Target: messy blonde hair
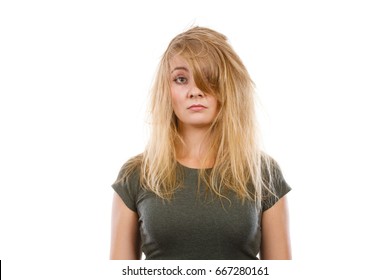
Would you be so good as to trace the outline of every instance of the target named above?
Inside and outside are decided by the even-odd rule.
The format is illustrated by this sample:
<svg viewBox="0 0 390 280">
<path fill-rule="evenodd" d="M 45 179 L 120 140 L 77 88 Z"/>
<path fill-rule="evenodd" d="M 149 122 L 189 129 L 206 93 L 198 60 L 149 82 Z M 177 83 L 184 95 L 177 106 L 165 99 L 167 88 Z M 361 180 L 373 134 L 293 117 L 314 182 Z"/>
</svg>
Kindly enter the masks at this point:
<svg viewBox="0 0 390 280">
<path fill-rule="evenodd" d="M 170 88 L 170 61 L 175 55 L 179 55 L 187 61 L 193 73 L 196 85 L 202 92 L 215 96 L 218 102 L 219 111 L 208 131 L 208 136 L 211 141 L 204 163 L 210 159 L 214 164 L 210 172 L 206 172 L 205 168 L 200 169 L 199 176 L 200 181 L 205 182 L 208 190 L 222 198 L 226 190 L 230 190 L 236 193 L 239 198 L 261 201 L 263 187 L 272 191 L 271 181 L 268 175 L 264 176 L 264 171 L 269 169 L 269 159 L 261 150 L 258 140 L 254 101 L 254 85 L 243 63 L 228 42 L 225 36 L 211 29 L 199 27 L 194 27 L 178 35 L 171 41 L 160 62 L 151 94 L 150 112 L 151 130 L 150 140 L 143 154 L 129 160 L 125 166 L 124 175 L 129 175 L 136 167 L 139 171 L 141 185 L 162 198 L 169 199 L 182 182 L 177 167 L 175 143 L 182 140 L 178 132 L 177 118 L 173 111 Z M 263 177 L 268 177 L 267 185 Z"/>
</svg>

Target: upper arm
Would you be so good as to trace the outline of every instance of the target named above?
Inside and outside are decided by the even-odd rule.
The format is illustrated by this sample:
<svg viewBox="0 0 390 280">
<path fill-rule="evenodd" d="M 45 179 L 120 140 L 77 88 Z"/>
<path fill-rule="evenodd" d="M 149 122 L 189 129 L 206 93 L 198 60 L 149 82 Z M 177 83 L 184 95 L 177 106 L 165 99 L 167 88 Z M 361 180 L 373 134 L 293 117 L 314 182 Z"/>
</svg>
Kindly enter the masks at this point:
<svg viewBox="0 0 390 280">
<path fill-rule="evenodd" d="M 262 229 L 261 238 L 261 247 L 260 249 L 261 259 L 270 260 L 284 260 L 291 259 L 291 253 L 289 231 L 288 211 L 287 200 L 286 196 L 283 196 L 277 203 L 270 208 L 263 212 L 261 225 Z"/>
<path fill-rule="evenodd" d="M 111 235 L 111 246 L 110 259 L 117 259 L 124 260 L 131 259 L 133 260 L 141 258 L 140 238 L 138 222 L 138 214 L 127 207 L 117 193 L 114 193 L 112 208 Z"/>
</svg>

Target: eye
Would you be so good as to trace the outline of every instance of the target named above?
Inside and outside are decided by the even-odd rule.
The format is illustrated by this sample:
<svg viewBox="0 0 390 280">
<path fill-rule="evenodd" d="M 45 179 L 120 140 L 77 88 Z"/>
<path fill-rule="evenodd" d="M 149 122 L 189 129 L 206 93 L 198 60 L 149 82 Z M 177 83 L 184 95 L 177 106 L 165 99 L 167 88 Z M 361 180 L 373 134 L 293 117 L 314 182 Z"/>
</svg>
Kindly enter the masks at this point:
<svg viewBox="0 0 390 280">
<path fill-rule="evenodd" d="M 186 84 L 188 80 L 187 79 L 187 78 L 183 76 L 179 76 L 175 78 L 174 81 L 175 83 L 180 84 Z"/>
</svg>

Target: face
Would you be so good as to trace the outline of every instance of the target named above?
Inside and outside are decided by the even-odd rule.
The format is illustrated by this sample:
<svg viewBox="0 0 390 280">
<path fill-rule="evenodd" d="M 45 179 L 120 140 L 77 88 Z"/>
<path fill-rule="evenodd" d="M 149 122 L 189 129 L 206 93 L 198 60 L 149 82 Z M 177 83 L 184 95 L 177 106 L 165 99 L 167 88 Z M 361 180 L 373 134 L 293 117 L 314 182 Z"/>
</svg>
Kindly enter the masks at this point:
<svg viewBox="0 0 390 280">
<path fill-rule="evenodd" d="M 178 119 L 179 124 L 179 128 L 184 126 L 201 127 L 209 127 L 217 115 L 217 109 L 218 105 L 215 97 L 200 90 L 196 85 L 193 76 L 193 74 L 188 64 L 185 59 L 178 55 L 175 55 L 170 61 L 170 75 L 171 79 L 170 84 L 172 103 L 174 112 Z"/>
</svg>

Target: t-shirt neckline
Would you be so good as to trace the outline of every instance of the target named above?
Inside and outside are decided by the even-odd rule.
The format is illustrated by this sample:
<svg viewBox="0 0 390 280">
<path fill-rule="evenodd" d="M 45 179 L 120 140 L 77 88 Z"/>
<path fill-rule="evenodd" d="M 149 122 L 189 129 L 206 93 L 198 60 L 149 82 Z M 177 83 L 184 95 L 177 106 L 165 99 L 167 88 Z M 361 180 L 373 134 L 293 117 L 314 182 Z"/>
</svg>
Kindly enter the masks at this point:
<svg viewBox="0 0 390 280">
<path fill-rule="evenodd" d="M 179 166 L 184 168 L 185 169 L 192 171 L 198 172 L 202 169 L 198 168 L 194 168 L 190 167 L 184 165 L 178 161 L 176 161 Z M 204 170 L 208 171 L 212 169 L 213 168 L 207 168 Z"/>
</svg>

